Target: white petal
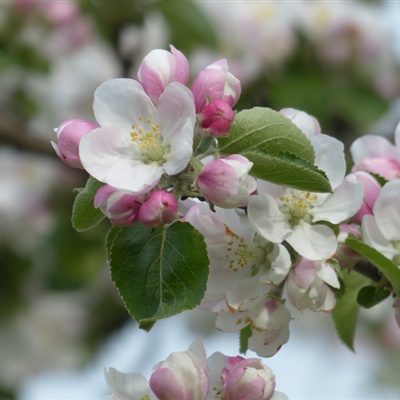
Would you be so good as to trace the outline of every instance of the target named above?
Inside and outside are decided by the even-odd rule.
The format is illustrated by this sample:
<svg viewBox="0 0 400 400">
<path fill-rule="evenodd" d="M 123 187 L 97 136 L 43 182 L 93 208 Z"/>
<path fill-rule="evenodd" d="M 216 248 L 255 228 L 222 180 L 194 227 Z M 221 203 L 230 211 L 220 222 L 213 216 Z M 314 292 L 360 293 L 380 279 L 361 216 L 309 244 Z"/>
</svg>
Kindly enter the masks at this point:
<svg viewBox="0 0 400 400">
<path fill-rule="evenodd" d="M 166 156 L 166 162 L 163 167 L 169 175 L 173 175 L 183 170 L 187 165 L 191 157 L 193 150 L 193 141 L 195 118 L 195 109 L 192 92 L 186 87 L 178 82 L 174 82 L 168 85 L 160 97 L 158 102 L 157 109 L 160 120 L 160 129 L 164 144 L 170 146 L 170 152 Z"/>
<path fill-rule="evenodd" d="M 274 393 L 270 400 L 289 400 L 289 398 L 283 393 L 278 391 L 274 391 Z"/>
<path fill-rule="evenodd" d="M 132 130 L 132 124 L 138 124 L 140 115 L 146 120 L 148 117 L 152 119 L 154 123 L 158 122 L 158 116 L 155 108 L 152 102 L 138 82 L 132 79 L 119 78 L 121 79 L 111 79 L 106 81 L 96 89 L 94 96 L 94 101 L 93 108 L 96 119 L 101 127 L 111 127 L 119 129 L 127 134 L 129 139 L 129 134 Z"/>
<path fill-rule="evenodd" d="M 385 184 L 375 204 L 373 209 L 376 221 L 381 231 L 386 238 L 392 241 L 400 241 L 400 180 L 395 180 Z"/>
<path fill-rule="evenodd" d="M 289 337 L 289 326 L 285 325 L 280 329 L 275 331 L 261 330 L 262 331 L 253 330 L 252 335 L 249 339 L 249 349 L 250 349 L 256 352 L 258 356 L 263 357 L 269 357 L 274 355 L 280 348 L 284 344 L 288 341 Z"/>
<path fill-rule="evenodd" d="M 315 165 L 320 169 L 325 172 L 333 189 L 343 182 L 346 170 L 346 165 L 344 155 L 344 146 L 342 142 L 328 135 L 321 134 L 310 137 L 310 139 L 315 151 Z"/>
<path fill-rule="evenodd" d="M 302 256 L 310 260 L 314 260 L 327 259 L 333 256 L 337 247 L 337 240 L 333 231 L 328 227 L 324 225 L 311 225 L 301 220 L 294 229 L 291 235 L 289 235 L 285 240 Z"/>
<path fill-rule="evenodd" d="M 151 399 L 156 399 L 149 386 L 149 382 L 147 380 L 142 374 L 134 372 L 130 373 L 122 373 L 112 367 L 108 369 L 104 369 L 104 374 L 106 381 L 112 392 L 115 400 L 124 400 L 128 399 L 133 400 L 140 400 L 147 395 Z"/>
<path fill-rule="evenodd" d="M 340 284 L 335 270 L 334 269 L 330 264 L 323 261 L 322 260 L 319 264 L 319 268 L 317 270 L 317 276 L 330 286 L 335 288 L 339 288 Z"/>
<path fill-rule="evenodd" d="M 363 185 L 358 183 L 344 182 L 334 190 L 333 194 L 329 196 L 325 202 L 319 206 L 312 209 L 311 212 L 314 222 L 321 221 L 328 221 L 334 224 L 337 224 L 342 222 L 354 215 L 361 207 L 363 199 Z"/>
<path fill-rule="evenodd" d="M 255 195 L 250 198 L 248 205 L 248 215 L 250 223 L 259 234 L 268 240 L 275 243 L 281 243 L 291 231 L 287 218 L 279 209 L 278 205 L 274 198 L 268 195 Z"/>
<path fill-rule="evenodd" d="M 276 286 L 280 284 L 286 277 L 290 270 L 291 266 L 291 260 L 290 255 L 286 248 L 282 245 L 275 244 L 272 252 L 267 257 L 271 263 L 271 267 L 269 273 L 266 277 L 267 281 L 264 280 L 264 278 L 260 278 L 260 282 L 270 283 Z"/>
<path fill-rule="evenodd" d="M 392 258 L 399 253 L 399 252 L 394 249 L 392 243 L 383 235 L 378 226 L 376 222 L 376 218 L 371 215 L 365 215 L 362 222 L 362 234 L 364 242 L 370 246 L 374 248 L 383 254 L 390 259 L 394 259 Z"/>
</svg>

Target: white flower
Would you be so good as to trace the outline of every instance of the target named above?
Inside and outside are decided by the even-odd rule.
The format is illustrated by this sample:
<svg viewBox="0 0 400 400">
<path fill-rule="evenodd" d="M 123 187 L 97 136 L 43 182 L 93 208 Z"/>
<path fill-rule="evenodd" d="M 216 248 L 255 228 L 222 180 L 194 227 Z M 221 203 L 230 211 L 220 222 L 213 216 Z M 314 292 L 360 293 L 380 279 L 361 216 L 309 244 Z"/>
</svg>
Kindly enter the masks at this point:
<svg viewBox="0 0 400 400">
<path fill-rule="evenodd" d="M 336 252 L 337 240 L 332 228 L 318 222 L 325 221 L 335 224 L 339 224 L 356 213 L 362 204 L 363 190 L 362 185 L 347 182 L 343 182 L 345 167 L 343 151 L 343 145 L 335 139 L 321 134 L 310 138 L 316 152 L 316 165 L 326 173 L 333 189 L 333 194 L 321 194 L 302 191 L 266 184 L 259 187 L 259 195 L 250 197 L 248 208 L 248 213 L 250 222 L 259 234 L 271 242 L 280 243 L 285 240 L 302 256 L 311 260 L 316 260 L 330 258 Z"/>
<path fill-rule="evenodd" d="M 127 193 L 138 194 L 145 193 L 156 186 L 163 174 L 174 175 L 180 172 L 187 166 L 193 151 L 192 147 L 195 117 L 193 97 L 189 89 L 177 82 L 169 84 L 160 96 L 156 107 L 138 82 L 131 79 L 112 79 L 103 83 L 95 92 L 94 106 L 94 114 L 101 127 L 84 136 L 80 144 L 80 159 L 86 171 L 98 180 Z"/>
<path fill-rule="evenodd" d="M 296 308 L 300 310 L 309 309 L 313 311 L 319 311 L 330 312 L 336 306 L 336 298 L 329 286 L 339 289 L 340 285 L 336 273 L 331 265 L 322 261 L 314 261 L 302 259 L 289 274 L 286 285 L 290 300 Z"/>
</svg>

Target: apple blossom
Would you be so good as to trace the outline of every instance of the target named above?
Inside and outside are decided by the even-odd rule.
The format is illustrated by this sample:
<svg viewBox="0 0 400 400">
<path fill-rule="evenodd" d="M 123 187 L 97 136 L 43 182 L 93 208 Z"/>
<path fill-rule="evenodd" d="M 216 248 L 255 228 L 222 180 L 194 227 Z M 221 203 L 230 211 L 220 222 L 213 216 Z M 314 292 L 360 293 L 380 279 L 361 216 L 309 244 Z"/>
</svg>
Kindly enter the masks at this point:
<svg viewBox="0 0 400 400">
<path fill-rule="evenodd" d="M 217 100 L 222 100 L 232 107 L 236 104 L 240 96 L 241 90 L 240 81 L 230 73 L 227 61 L 224 59 L 213 62 L 199 73 L 192 86 L 192 91 L 194 98 L 197 113 L 200 113 L 208 103 Z"/>
<path fill-rule="evenodd" d="M 172 194 L 162 190 L 158 190 L 151 193 L 148 199 L 144 201 L 140 208 L 138 215 L 139 220 L 145 225 L 149 227 L 155 228 L 171 222 L 174 220 L 176 215 L 178 211 L 178 204 L 176 199 Z"/>
<path fill-rule="evenodd" d="M 220 137 L 225 136 L 228 132 L 233 121 L 235 117 L 235 114 L 230 105 L 226 102 L 219 100 L 215 100 L 204 106 L 201 112 L 202 119 L 201 126 L 208 131 L 209 134 L 214 137 Z"/>
<path fill-rule="evenodd" d="M 79 145 L 83 136 L 98 128 L 98 125 L 89 121 L 78 119 L 70 119 L 61 123 L 55 130 L 58 139 L 57 143 L 51 142 L 54 149 L 60 159 L 70 166 L 76 168 L 83 168 L 79 155 Z"/>
<path fill-rule="evenodd" d="M 240 356 L 229 357 L 226 365 L 223 369 L 221 375 L 223 383 L 223 387 L 221 392 L 223 400 L 267 400 L 272 397 L 275 387 L 275 377 L 271 369 L 262 363 L 260 359 L 254 358 L 250 358 L 246 359 Z"/>
<path fill-rule="evenodd" d="M 321 133 L 321 128 L 319 123 L 317 119 L 303 111 L 298 110 L 293 108 L 282 108 L 279 112 L 287 118 L 293 123 L 309 138 L 312 136 L 317 135 Z"/>
<path fill-rule="evenodd" d="M 332 266 L 328 263 L 323 261 L 314 261 L 302 259 L 289 274 L 286 285 L 289 299 L 294 306 L 300 310 L 309 309 L 313 311 L 319 311 L 330 312 L 336 306 L 336 298 L 330 287 L 339 288 L 340 286 L 336 273 Z"/>
<path fill-rule="evenodd" d="M 341 223 L 356 213 L 361 206 L 363 193 L 362 185 L 357 183 L 343 182 L 345 167 L 343 151 L 343 145 L 335 139 L 322 134 L 310 137 L 316 154 L 316 165 L 326 173 L 333 189 L 333 194 L 323 194 L 300 191 L 271 184 L 259 185 L 258 195 L 251 197 L 248 204 L 248 213 L 251 224 L 259 234 L 271 242 L 280 243 L 285 240 L 302 256 L 308 259 L 315 260 L 331 258 L 337 249 L 337 239 L 332 229 L 326 225 L 318 222 L 326 221 L 335 224 Z"/>
<path fill-rule="evenodd" d="M 375 202 L 379 195 L 381 191 L 381 187 L 378 181 L 370 174 L 366 172 L 362 171 L 357 171 L 350 174 L 345 178 L 346 181 L 355 183 L 358 182 L 362 184 L 364 188 L 364 192 L 363 201 L 361 207 L 358 212 L 351 217 L 352 221 L 360 224 L 364 215 L 373 213 L 373 209 Z"/>
<path fill-rule="evenodd" d="M 106 184 L 99 188 L 94 199 L 94 204 L 95 208 L 100 208 L 104 215 L 109 218 L 110 222 L 114 225 L 121 226 L 127 226 L 136 223 L 139 219 L 139 210 L 141 205 L 144 200 L 144 195 L 133 195 L 124 193 Z"/>
<path fill-rule="evenodd" d="M 152 50 L 143 60 L 138 70 L 137 79 L 142 85 L 144 90 L 153 102 L 157 103 L 160 96 L 168 85 L 173 82 L 179 82 L 186 86 L 188 82 L 190 72 L 188 62 L 186 58 L 181 52 L 171 45 L 171 53 L 165 50 L 159 49 Z"/>
<path fill-rule="evenodd" d="M 87 172 L 98 180 L 127 193 L 136 194 L 146 193 L 157 185 L 163 174 L 174 175 L 182 171 L 187 165 L 191 159 L 195 116 L 193 98 L 191 92 L 184 86 L 178 82 L 174 82 L 167 86 L 161 95 L 156 108 L 138 82 L 131 79 L 112 79 L 103 83 L 95 92 L 94 107 L 94 112 L 100 127 L 84 137 L 80 145 L 80 155 L 82 163 Z"/>
<path fill-rule="evenodd" d="M 104 374 L 106 381 L 112 392 L 112 395 L 108 396 L 106 400 L 147 400 L 155 400 L 157 399 L 150 389 L 149 383 L 145 377 L 141 374 L 136 372 L 126 373 L 122 373 L 114 368 L 104 369 Z"/>
<path fill-rule="evenodd" d="M 208 162 L 202 169 L 198 177 L 198 183 L 200 192 L 205 198 L 221 208 L 230 208 L 246 206 L 252 192 L 256 191 L 256 179 L 248 175 L 253 163 L 243 156 L 236 154 Z"/>
<path fill-rule="evenodd" d="M 209 374 L 204 347 L 200 340 L 195 340 L 186 352 L 174 352 L 164 361 L 156 365 L 150 379 L 150 387 L 159 400 L 204 400 L 207 395 L 209 388 Z"/>
</svg>

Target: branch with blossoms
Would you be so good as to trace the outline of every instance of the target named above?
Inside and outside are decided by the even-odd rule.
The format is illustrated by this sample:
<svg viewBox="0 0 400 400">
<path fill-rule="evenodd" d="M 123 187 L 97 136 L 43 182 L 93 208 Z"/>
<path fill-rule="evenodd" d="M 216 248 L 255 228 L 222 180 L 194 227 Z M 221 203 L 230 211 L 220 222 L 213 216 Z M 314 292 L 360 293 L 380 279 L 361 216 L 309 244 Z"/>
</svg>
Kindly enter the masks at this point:
<svg viewBox="0 0 400 400">
<path fill-rule="evenodd" d="M 53 147 L 61 159 L 72 167 L 85 169 L 90 175 L 86 187 L 78 190 L 72 216 L 73 226 L 80 231 L 93 227 L 106 218 L 113 224 L 106 239 L 107 254 L 113 280 L 128 311 L 144 330 L 150 330 L 157 321 L 196 307 L 216 315 L 216 329 L 240 333 L 241 353 L 251 349 L 262 357 L 271 357 L 289 340 L 290 304 L 298 309 L 332 313 L 339 336 L 352 349 L 359 307 L 370 308 L 392 295 L 398 324 L 400 304 L 400 216 L 398 205 L 400 190 L 400 127 L 395 131 L 396 146 L 381 137 L 367 136 L 357 139 L 350 148 L 355 166 L 347 177 L 343 143 L 322 133 L 318 121 L 303 111 L 284 109 L 278 112 L 265 107 L 233 112 L 241 91 L 240 81 L 230 73 L 226 59 L 216 61 L 201 71 L 189 89 L 190 68 L 186 57 L 171 45 L 171 51 L 153 50 L 142 61 L 136 79 L 111 79 L 99 86 L 94 95 L 94 113 L 97 123 L 76 119 L 64 121 L 56 130 L 58 141 Z M 183 356 L 173 356 L 155 368 L 148 387 L 145 378 L 136 374 L 125 376 L 111 369 L 105 373 L 116 399 L 128 396 L 122 387 L 145 388 L 129 394 L 132 398 L 187 399 L 276 399 L 274 391 L 259 361 L 225 357 L 206 367 L 189 351 Z M 359 262 L 364 259 L 369 262 L 369 271 Z M 207 368 L 219 368 L 211 377 Z M 258 390 L 247 396 L 250 385 Z M 219 380 L 215 390 L 210 381 Z"/>
</svg>

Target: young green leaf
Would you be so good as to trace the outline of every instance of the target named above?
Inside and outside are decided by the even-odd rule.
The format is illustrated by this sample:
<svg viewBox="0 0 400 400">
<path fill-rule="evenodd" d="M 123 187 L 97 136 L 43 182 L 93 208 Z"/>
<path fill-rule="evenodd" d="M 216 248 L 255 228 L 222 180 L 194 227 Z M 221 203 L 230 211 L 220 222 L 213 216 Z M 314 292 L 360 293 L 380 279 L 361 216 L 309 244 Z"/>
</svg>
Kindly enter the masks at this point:
<svg viewBox="0 0 400 400">
<path fill-rule="evenodd" d="M 274 155 L 269 154 L 257 149 L 242 152 L 242 155 L 246 157 L 254 163 L 250 173 L 253 176 L 277 184 L 289 186 L 299 190 L 315 192 L 331 192 L 332 188 L 324 172 L 320 170 L 313 165 L 292 155 L 285 153 L 281 153 Z"/>
<path fill-rule="evenodd" d="M 108 240 L 109 250 L 109 261 L 111 266 L 112 278 L 122 297 L 127 309 L 143 329 L 149 330 L 156 320 L 174 315 L 197 306 L 203 297 L 206 287 L 209 263 L 206 246 L 202 235 L 190 223 L 176 222 L 168 226 L 153 230 L 138 223 L 134 226 L 122 228 L 119 232 L 111 231 L 112 240 Z"/>
<path fill-rule="evenodd" d="M 247 352 L 248 348 L 248 343 L 249 339 L 252 335 L 252 332 L 251 325 L 247 325 L 247 326 L 242 329 L 241 328 L 240 335 L 240 339 L 239 337 L 240 343 L 239 350 L 241 354 L 245 354 Z"/>
<path fill-rule="evenodd" d="M 236 115 L 228 136 L 219 139 L 221 154 L 237 154 L 258 149 L 270 155 L 277 155 L 283 152 L 291 154 L 312 164 L 315 162 L 315 155 L 314 150 L 310 142 L 295 124 L 278 112 L 268 108 L 255 107 L 249 110 L 243 110 Z"/>
<path fill-rule="evenodd" d="M 90 176 L 87 182 L 85 188 L 79 190 L 74 203 L 72 213 L 72 226 L 78 231 L 84 231 L 94 227 L 105 218 L 105 217 L 101 210 L 94 207 L 94 198 L 97 191 L 104 184 L 91 177 Z"/>
<path fill-rule="evenodd" d="M 345 245 L 351 248 L 356 251 L 360 254 L 368 261 L 375 265 L 378 270 L 382 273 L 391 284 L 397 296 L 400 297 L 400 268 L 389 259 L 381 253 L 375 249 L 364 243 L 352 237 L 350 237 L 345 241 Z"/>
<path fill-rule="evenodd" d="M 343 280 L 345 287 L 345 293 L 339 298 L 337 298 L 336 306 L 332 313 L 333 318 L 337 332 L 340 338 L 350 349 L 354 351 L 354 339 L 358 316 L 360 308 L 356 301 L 358 293 L 362 287 L 366 285 L 370 282 L 368 279 L 354 271 L 350 271 L 343 274 Z"/>
</svg>

